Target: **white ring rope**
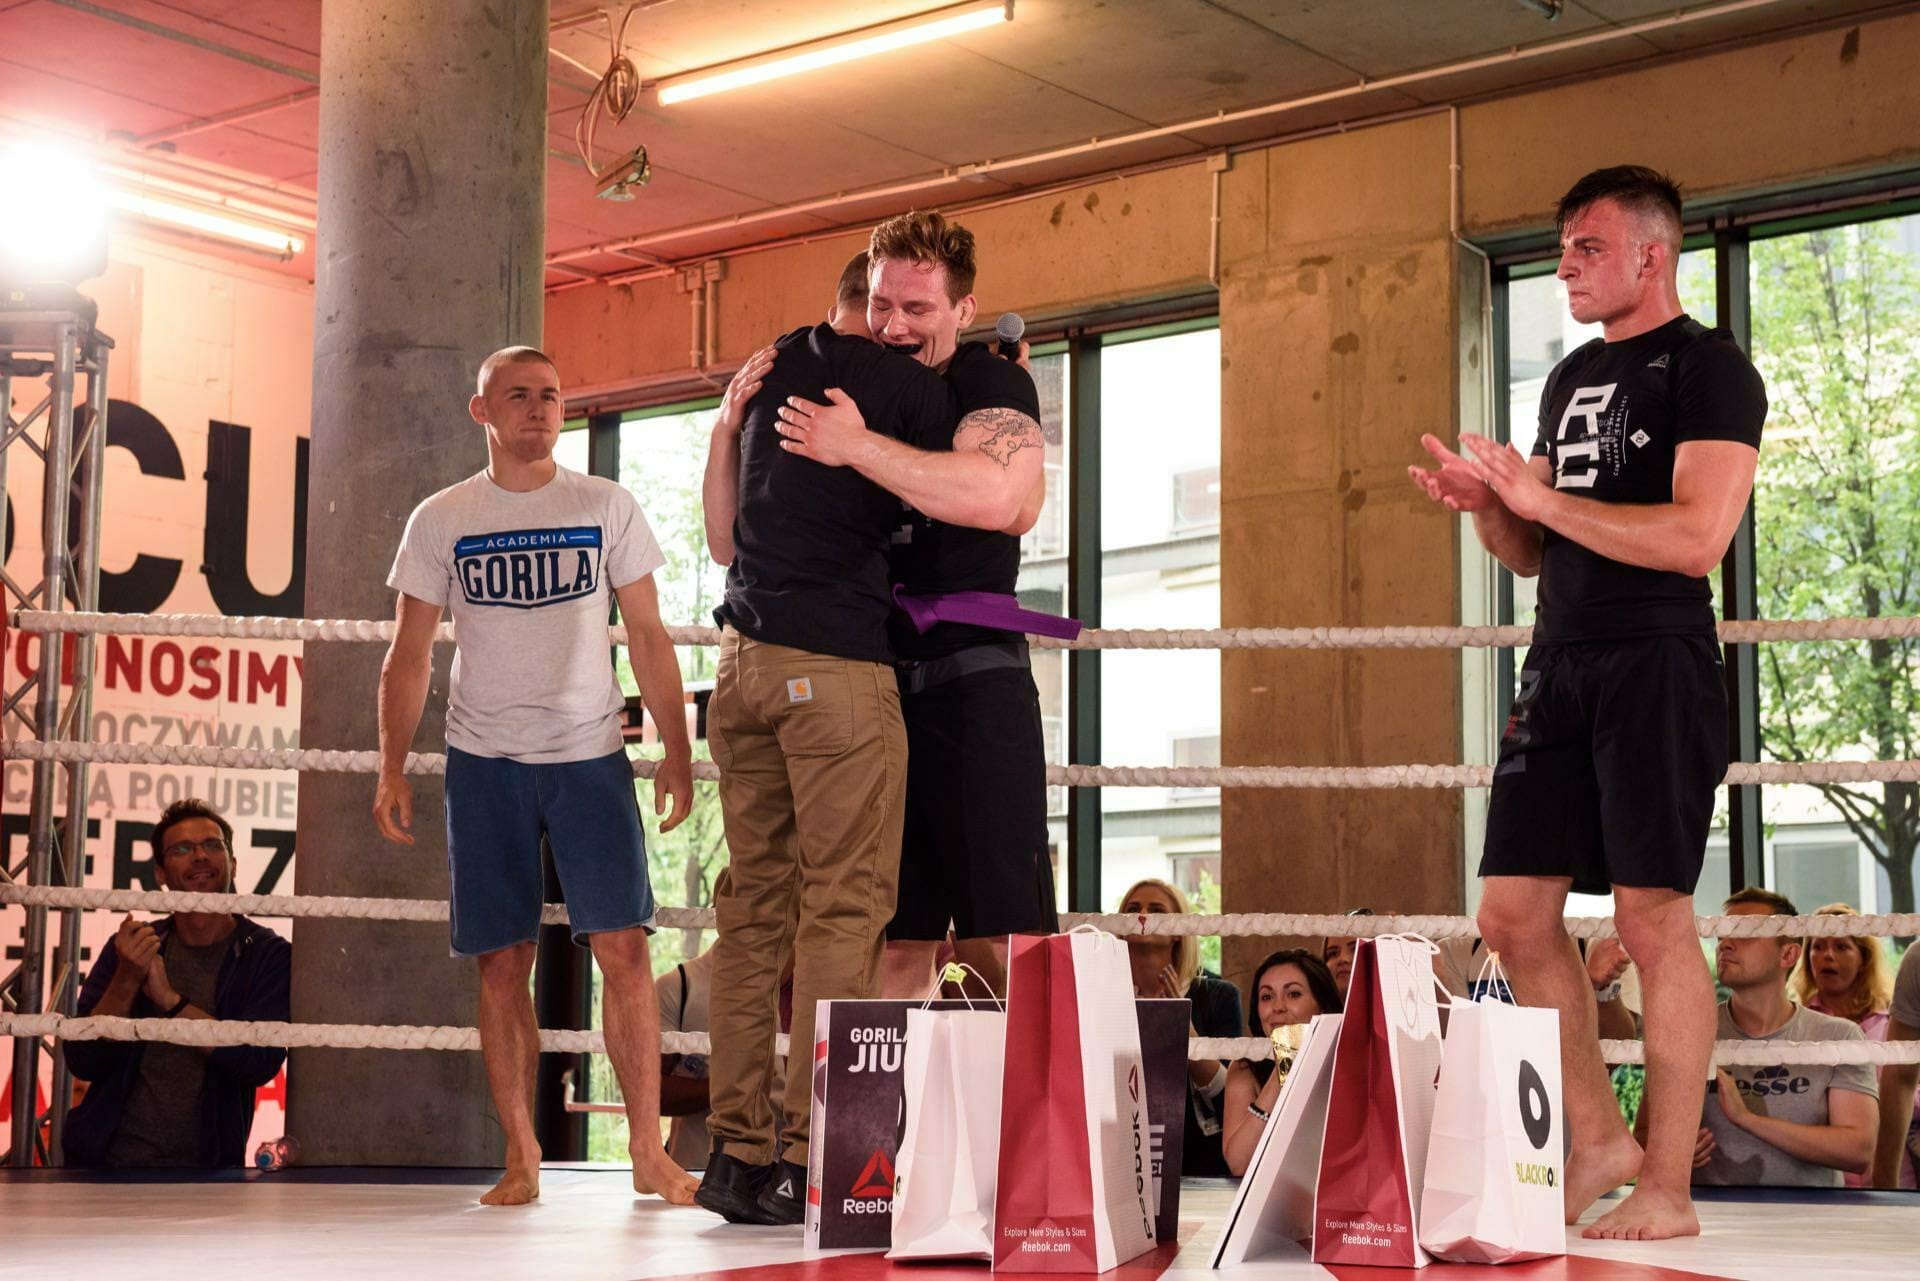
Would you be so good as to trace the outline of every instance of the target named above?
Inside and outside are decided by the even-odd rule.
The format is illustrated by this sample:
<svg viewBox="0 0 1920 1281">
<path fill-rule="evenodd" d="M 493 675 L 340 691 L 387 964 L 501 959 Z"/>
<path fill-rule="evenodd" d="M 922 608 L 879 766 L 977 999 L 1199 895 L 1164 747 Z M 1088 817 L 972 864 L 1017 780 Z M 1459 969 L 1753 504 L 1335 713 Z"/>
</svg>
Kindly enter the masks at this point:
<svg viewBox="0 0 1920 1281">
<path fill-rule="evenodd" d="M 1493 765 L 1415 765 L 1379 766 L 1276 766 L 1164 767 L 1048 765 L 1047 783 L 1074 787 L 1372 789 L 1486 788 L 1492 784 Z M 52 742 L 22 739 L 7 742 L 8 757 L 17 760 L 194 766 L 218 769 L 277 769 L 328 772 L 378 773 L 381 763 L 378 751 L 300 750 L 57 740 Z M 1920 760 L 1736 763 L 1730 766 L 1724 781 L 1733 784 L 1920 782 Z M 413 752 L 405 759 L 408 774 L 444 775 L 445 755 Z M 718 781 L 719 768 L 710 761 L 696 761 L 691 770 L 696 781 Z M 635 777 L 652 778 L 660 766 L 658 758 L 635 758 L 632 766 Z"/>
<path fill-rule="evenodd" d="M 1876 1065 L 1920 1063 L 1920 1041 L 1845 1041 L 1789 1042 L 1726 1040 L 1714 1042 L 1713 1062 L 1720 1066 L 1834 1066 L 1859 1064 Z M 1263 1038 L 1195 1038 L 1189 1040 L 1189 1060 L 1244 1058 L 1254 1060 L 1271 1058 L 1271 1042 Z M 1600 1040 L 1602 1060 L 1609 1064 L 1644 1064 L 1644 1042 L 1637 1040 Z"/>
<path fill-rule="evenodd" d="M 1034 637 L 1035 647 L 1086 650 L 1123 649 L 1387 649 L 1506 648 L 1530 644 L 1531 626 L 1471 627 L 1352 627 L 1173 629 L 1086 629 L 1074 640 Z M 152 615 L 21 610 L 13 625 L 24 631 L 183 637 L 375 642 L 390 640 L 397 625 L 391 620 L 315 620 L 266 617 L 175 614 Z M 1900 639 L 1920 636 L 1920 617 L 1853 617 L 1828 619 L 1721 621 L 1718 638 L 1727 643 Z M 682 626 L 666 629 L 676 646 L 718 644 L 718 627 Z M 625 627 L 609 628 L 612 642 L 625 644 Z M 442 624 L 439 639 L 453 640 L 452 624 Z"/>
<path fill-rule="evenodd" d="M 77 1017 L 54 1014 L 0 1014 L 0 1036 L 47 1036 L 59 1039 L 156 1042 L 197 1047 L 264 1046 L 315 1048 L 471 1051 L 481 1049 L 479 1029 L 471 1027 L 401 1025 L 310 1024 L 262 1021 L 183 1019 L 137 1019 L 101 1016 Z M 540 1029 L 540 1050 L 552 1053 L 605 1053 L 604 1033 L 596 1030 Z M 662 1053 L 705 1054 L 711 1051 L 710 1039 L 705 1033 L 661 1032 Z M 775 1037 L 776 1053 L 787 1054 L 789 1038 L 784 1033 Z"/>
<path fill-rule="evenodd" d="M 261 1045 L 300 1048 L 472 1051 L 481 1048 L 478 1028 L 443 1026 L 320 1024 L 206 1020 L 152 1019 L 0 1013 L 0 1036 L 151 1042 L 212 1048 Z M 1721 1066 L 1791 1064 L 1795 1066 L 1884 1065 L 1920 1062 L 1920 1041 L 1761 1042 L 1732 1040 L 1716 1042 L 1713 1061 Z M 1188 1040 L 1188 1060 L 1271 1058 L 1272 1043 L 1264 1038 L 1194 1038 Z M 605 1053 L 604 1034 L 596 1030 L 540 1029 L 539 1040 L 543 1053 Z M 712 1048 L 707 1033 L 661 1033 L 662 1053 L 705 1054 Z M 1638 1040 L 1601 1041 L 1602 1057 L 1609 1063 L 1642 1063 L 1645 1046 Z M 789 1054 L 789 1037 L 775 1037 L 775 1053 Z"/>
<path fill-rule="evenodd" d="M 269 918 L 350 919 L 374 921 L 443 922 L 449 919 L 449 906 L 446 900 L 300 895 L 252 895 L 0 884 L 0 905 L 44 906 L 54 909 L 240 914 Z M 659 907 L 652 923 L 659 930 L 716 928 L 713 908 Z M 569 919 L 564 904 L 552 903 L 542 906 L 542 925 L 566 925 Z"/>
<path fill-rule="evenodd" d="M 261 917 L 437 922 L 449 919 L 446 900 L 336 897 L 305 895 L 249 895 L 0 884 L 0 904 L 88 910 L 239 913 Z M 1062 929 L 1088 924 L 1118 936 L 1372 937 L 1414 933 L 1432 940 L 1479 937 L 1479 928 L 1472 917 L 1439 915 L 1358 916 L 1278 913 L 1117 915 L 1061 913 Z M 1698 935 L 1709 938 L 1920 936 L 1920 913 L 1872 915 L 1740 915 L 1695 918 Z M 657 929 L 715 929 L 714 909 L 660 907 L 653 922 Z M 1566 918 L 1564 923 L 1571 937 L 1588 939 L 1616 936 L 1612 918 Z M 542 915 L 543 924 L 566 924 L 568 919 L 564 904 L 545 904 Z"/>
</svg>

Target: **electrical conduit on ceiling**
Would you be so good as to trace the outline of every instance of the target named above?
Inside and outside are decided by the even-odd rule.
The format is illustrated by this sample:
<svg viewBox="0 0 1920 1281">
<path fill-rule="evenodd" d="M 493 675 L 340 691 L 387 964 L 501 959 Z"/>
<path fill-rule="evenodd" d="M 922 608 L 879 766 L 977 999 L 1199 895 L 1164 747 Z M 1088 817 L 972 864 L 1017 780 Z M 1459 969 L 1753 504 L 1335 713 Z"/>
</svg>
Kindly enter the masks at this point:
<svg viewBox="0 0 1920 1281">
<path fill-rule="evenodd" d="M 913 178 L 785 204 L 654 233 L 608 241 L 547 255 L 549 266 L 676 241 L 842 206 L 848 202 L 913 194 L 967 179 L 980 178 L 1048 162 L 1105 152 L 1177 135 L 1258 119 L 1485 69 L 1629 39 L 1654 31 L 1672 30 L 1749 11 L 1781 6 L 1796 0 L 1725 0 L 1719 3 L 1554 40 L 1377 79 L 1363 78 L 1354 84 L 1286 100 L 1211 115 L 1001 159 L 966 164 Z"/>
</svg>

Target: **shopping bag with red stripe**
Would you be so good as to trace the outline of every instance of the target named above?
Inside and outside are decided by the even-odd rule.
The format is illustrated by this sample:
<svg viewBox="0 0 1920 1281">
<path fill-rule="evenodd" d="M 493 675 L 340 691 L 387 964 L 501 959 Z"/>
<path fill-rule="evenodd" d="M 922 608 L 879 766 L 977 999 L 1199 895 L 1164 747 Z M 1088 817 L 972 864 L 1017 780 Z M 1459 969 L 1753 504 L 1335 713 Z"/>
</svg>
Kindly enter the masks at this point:
<svg viewBox="0 0 1920 1281">
<path fill-rule="evenodd" d="M 1116 937 L 1083 927 L 1066 935 L 1011 939 L 994 1231 L 993 1266 L 1015 1271 L 1096 1272 L 1108 1270 L 1151 1249 L 1155 1242 L 1147 1096 L 1126 946 Z"/>
</svg>

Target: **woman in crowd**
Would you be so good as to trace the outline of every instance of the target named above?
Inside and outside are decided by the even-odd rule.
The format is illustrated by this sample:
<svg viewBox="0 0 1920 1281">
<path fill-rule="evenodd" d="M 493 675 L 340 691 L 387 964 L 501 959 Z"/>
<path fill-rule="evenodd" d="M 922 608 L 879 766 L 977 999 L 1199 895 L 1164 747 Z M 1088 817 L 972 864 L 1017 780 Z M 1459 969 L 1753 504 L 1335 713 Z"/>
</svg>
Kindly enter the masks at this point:
<svg viewBox="0 0 1920 1281">
<path fill-rule="evenodd" d="M 1191 1035 L 1211 1037 L 1237 1036 L 1240 1018 L 1240 993 L 1234 985 L 1200 967 L 1198 937 L 1190 935 L 1135 936 L 1127 937 L 1135 994 L 1142 998 L 1183 998 L 1192 1002 Z M 1223 1177 L 1228 1173 L 1222 1153 L 1222 1103 L 1227 1077 L 1227 1064 L 1216 1060 L 1190 1061 L 1182 1171 L 1185 1176 Z M 1126 915 L 1188 914 L 1191 909 L 1183 893 L 1169 882 L 1147 878 L 1127 889 L 1118 911 Z"/>
<path fill-rule="evenodd" d="M 1249 1032 L 1256 1037 L 1268 1037 L 1276 1027 L 1309 1022 L 1315 1014 L 1341 1012 L 1343 1001 L 1328 966 L 1306 949 L 1290 949 L 1270 954 L 1256 970 L 1248 1017 Z M 1271 1060 L 1239 1060 L 1230 1067 L 1226 1081 L 1223 1152 L 1228 1172 L 1237 1177 L 1246 1172 L 1265 1124 L 1277 1101 L 1281 1081 Z"/>
<path fill-rule="evenodd" d="M 1893 977 L 1881 938 L 1865 937 L 1820 937 L 1803 940 L 1802 955 L 1791 981 L 1794 997 L 1809 1010 L 1854 1021 L 1868 1040 L 1885 1041 L 1889 1027 Z M 1859 915 L 1850 904 L 1836 903 L 1821 907 L 1815 915 Z M 1910 1156 L 1902 1160 L 1900 1187 L 1915 1187 L 1915 1170 Z M 1871 1187 L 1870 1175 L 1846 1174 L 1848 1188 Z"/>
</svg>

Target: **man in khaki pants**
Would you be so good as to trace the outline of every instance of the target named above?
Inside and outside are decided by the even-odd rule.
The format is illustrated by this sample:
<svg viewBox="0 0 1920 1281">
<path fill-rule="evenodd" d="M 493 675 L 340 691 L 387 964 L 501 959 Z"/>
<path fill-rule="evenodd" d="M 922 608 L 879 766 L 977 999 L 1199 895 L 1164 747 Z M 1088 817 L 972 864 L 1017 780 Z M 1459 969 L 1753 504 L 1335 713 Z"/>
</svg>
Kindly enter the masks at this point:
<svg viewBox="0 0 1920 1281">
<path fill-rule="evenodd" d="M 858 411 L 869 447 L 912 445 L 916 474 L 939 492 L 970 494 L 975 500 L 945 517 L 998 528 L 1037 515 L 1039 435 L 1027 422 L 1032 467 L 1010 468 L 981 451 L 1018 433 L 992 419 L 1010 404 L 991 378 L 944 379 L 925 363 L 867 340 L 868 255 L 847 264 L 827 325 L 794 332 L 748 362 L 730 390 L 715 430 L 704 489 L 709 549 L 728 570 L 720 664 L 708 722 L 730 849 L 731 890 L 718 895 L 710 1068 L 712 1156 L 697 1200 L 734 1222 L 797 1223 L 804 1217 L 814 1011 L 817 1000 L 879 996 L 882 935 L 895 910 L 903 829 L 907 750 L 889 632 L 889 546 L 901 520 L 901 502 L 851 466 L 825 465 L 777 411 L 803 402 L 825 403 L 829 389 Z M 779 974 L 790 950 L 793 962 L 792 1056 L 803 1067 L 787 1072 L 778 1142 L 768 1106 Z M 1001 365 L 984 347 L 969 345 L 968 368 Z"/>
<path fill-rule="evenodd" d="M 958 411 L 936 374 L 865 339 L 865 255 L 843 277 L 831 323 L 794 331 L 742 371 L 738 388 L 765 376 L 739 427 L 737 388 L 717 428 L 708 476 L 709 511 L 731 510 L 737 466 L 737 516 L 710 534 L 710 546 L 729 566 L 725 597 L 715 616 L 724 629 L 707 733 L 717 765 L 730 857 L 730 887 L 716 898 L 719 937 L 714 949 L 709 1083 L 714 1150 L 696 1200 L 734 1223 L 799 1223 L 804 1215 L 811 1073 L 803 1069 L 786 1073 L 781 1133 L 775 1138 L 770 1106 L 780 973 L 791 955 L 793 967 L 792 1055 L 809 1063 L 816 1000 L 878 996 L 882 935 L 896 900 L 907 750 L 886 626 L 889 608 L 887 549 L 899 502 L 851 470 L 828 468 L 782 450 L 775 411 L 790 393 L 823 399 L 826 387 L 840 387 L 857 400 L 875 429 L 930 449 L 949 441 Z"/>
</svg>

